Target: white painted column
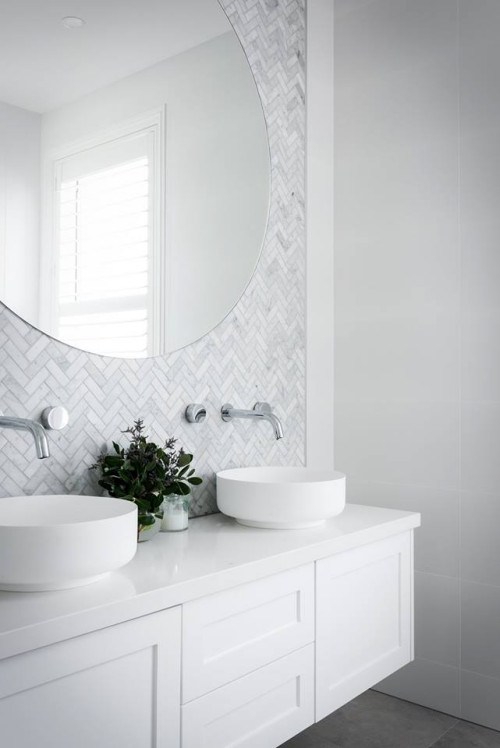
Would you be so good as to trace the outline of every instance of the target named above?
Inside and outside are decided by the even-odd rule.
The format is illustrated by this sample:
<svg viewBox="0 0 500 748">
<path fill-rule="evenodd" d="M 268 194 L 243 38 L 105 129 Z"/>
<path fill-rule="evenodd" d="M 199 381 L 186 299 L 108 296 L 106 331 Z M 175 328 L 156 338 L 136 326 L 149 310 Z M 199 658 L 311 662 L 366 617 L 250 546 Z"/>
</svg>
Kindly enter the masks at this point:
<svg viewBox="0 0 500 748">
<path fill-rule="evenodd" d="M 333 28 L 334 6 L 333 0 L 307 0 L 307 171 L 306 175 L 307 209 L 307 416 L 306 458 L 308 467 L 334 467 L 334 413 L 333 390 L 334 363 L 333 236 L 333 135 L 334 131 L 333 70 Z"/>
</svg>

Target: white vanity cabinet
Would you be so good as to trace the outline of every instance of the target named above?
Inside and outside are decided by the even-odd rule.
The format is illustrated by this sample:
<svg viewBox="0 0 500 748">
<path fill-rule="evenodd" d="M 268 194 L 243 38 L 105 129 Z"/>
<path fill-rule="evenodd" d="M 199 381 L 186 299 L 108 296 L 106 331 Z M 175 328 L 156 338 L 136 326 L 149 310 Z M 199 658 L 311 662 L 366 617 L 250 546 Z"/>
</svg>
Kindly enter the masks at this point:
<svg viewBox="0 0 500 748">
<path fill-rule="evenodd" d="M 344 513 L 323 528 L 304 531 L 275 532 L 238 527 L 229 519 L 216 515 L 191 522 L 189 533 L 157 538 L 141 547 L 134 561 L 113 579 L 78 591 L 45 594 L 0 593 L 0 745 L 13 748 L 275 748 L 410 661 L 413 655 L 413 530 L 421 522 L 417 514 L 348 505 Z"/>
<path fill-rule="evenodd" d="M 182 748 L 212 747 L 273 748 L 338 708 L 411 660 L 413 595 L 412 532 L 408 532 L 327 557 L 310 564 L 214 595 L 198 599 L 183 606 L 183 665 Z"/>
<path fill-rule="evenodd" d="M 406 533 L 320 560 L 316 564 L 316 722 L 383 679 L 413 659 L 413 571 L 412 532 Z"/>
<path fill-rule="evenodd" d="M 190 602 L 183 606 L 182 704 L 182 748 L 228 748 L 236 745 L 240 748 L 274 748 L 314 722 L 314 562 L 313 563 Z"/>
<path fill-rule="evenodd" d="M 180 743 L 180 683 L 181 619 L 180 608 L 173 608 L 5 659 L 0 662 L 0 743 L 3 748 L 154 748 L 177 748 Z"/>
</svg>

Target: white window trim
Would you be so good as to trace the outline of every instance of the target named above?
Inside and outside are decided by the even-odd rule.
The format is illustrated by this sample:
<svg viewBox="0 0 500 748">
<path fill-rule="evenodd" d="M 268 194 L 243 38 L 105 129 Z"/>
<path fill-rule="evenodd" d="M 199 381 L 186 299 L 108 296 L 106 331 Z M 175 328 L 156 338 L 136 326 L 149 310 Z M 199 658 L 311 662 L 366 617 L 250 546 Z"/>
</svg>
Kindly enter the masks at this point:
<svg viewBox="0 0 500 748">
<path fill-rule="evenodd" d="M 162 106 L 97 132 L 91 136 L 70 142 L 49 151 L 42 156 L 42 232 L 40 274 L 40 306 L 39 315 L 41 329 L 53 331 L 59 305 L 57 299 L 58 258 L 54 257 L 53 242 L 56 233 L 55 186 L 58 162 L 81 152 L 148 129 L 153 132 L 154 163 L 154 220 L 152 228 L 153 260 L 153 272 L 149 273 L 148 316 L 153 334 L 148 343 L 148 356 L 160 355 L 166 349 L 168 298 L 167 280 L 169 276 L 170 257 L 166 244 L 166 107 Z"/>
</svg>

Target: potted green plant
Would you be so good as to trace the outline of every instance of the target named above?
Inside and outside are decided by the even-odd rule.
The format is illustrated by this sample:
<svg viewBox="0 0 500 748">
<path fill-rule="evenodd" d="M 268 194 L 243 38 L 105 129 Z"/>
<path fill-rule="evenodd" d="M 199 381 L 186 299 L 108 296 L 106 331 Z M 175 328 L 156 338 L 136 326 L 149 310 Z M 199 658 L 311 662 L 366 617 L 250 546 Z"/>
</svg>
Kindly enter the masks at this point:
<svg viewBox="0 0 500 748">
<path fill-rule="evenodd" d="M 191 487 L 202 483 L 202 479 L 196 476 L 191 464 L 194 456 L 181 449 L 176 449 L 176 438 L 166 439 L 163 447 L 148 439 L 142 419 L 137 419 L 133 426 L 121 431 L 129 437 L 129 444 L 125 448 L 113 441 L 113 452 L 102 452 L 91 468 L 100 472 L 99 485 L 107 491 L 110 496 L 134 501 L 138 508 L 138 541 L 147 540 L 160 529 L 162 515 L 161 506 L 166 496 L 173 495 L 186 496 L 191 492 Z"/>
</svg>

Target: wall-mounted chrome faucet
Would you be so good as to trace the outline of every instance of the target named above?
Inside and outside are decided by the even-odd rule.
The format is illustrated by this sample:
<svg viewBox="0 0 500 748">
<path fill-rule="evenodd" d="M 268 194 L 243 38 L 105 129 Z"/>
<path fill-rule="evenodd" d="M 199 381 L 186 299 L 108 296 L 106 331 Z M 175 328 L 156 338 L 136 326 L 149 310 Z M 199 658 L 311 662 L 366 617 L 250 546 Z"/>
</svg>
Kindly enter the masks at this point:
<svg viewBox="0 0 500 748">
<path fill-rule="evenodd" d="M 7 429 L 22 430 L 29 431 L 32 435 L 34 440 L 37 456 L 40 459 L 48 458 L 50 454 L 48 442 L 44 427 L 39 423 L 35 421 L 27 419 L 0 415 L 0 426 Z"/>
<path fill-rule="evenodd" d="M 276 440 L 280 439 L 284 437 L 281 421 L 272 411 L 272 407 L 267 403 L 263 402 L 257 402 L 251 410 L 236 409 L 230 404 L 224 404 L 221 409 L 221 416 L 224 421 L 230 421 L 235 418 L 256 419 L 266 420 L 271 423 Z"/>
<path fill-rule="evenodd" d="M 68 411 L 62 406 L 49 406 L 42 411 L 41 418 L 42 423 L 33 420 L 9 416 L 4 416 L 0 411 L 0 428 L 29 431 L 32 434 L 35 445 L 37 457 L 40 459 L 48 458 L 50 453 L 46 430 L 62 430 L 68 424 L 69 418 Z"/>
</svg>

